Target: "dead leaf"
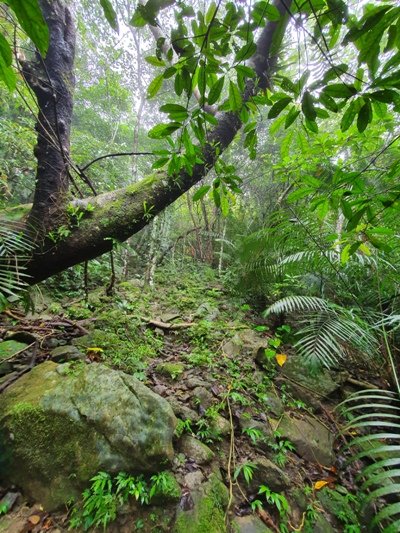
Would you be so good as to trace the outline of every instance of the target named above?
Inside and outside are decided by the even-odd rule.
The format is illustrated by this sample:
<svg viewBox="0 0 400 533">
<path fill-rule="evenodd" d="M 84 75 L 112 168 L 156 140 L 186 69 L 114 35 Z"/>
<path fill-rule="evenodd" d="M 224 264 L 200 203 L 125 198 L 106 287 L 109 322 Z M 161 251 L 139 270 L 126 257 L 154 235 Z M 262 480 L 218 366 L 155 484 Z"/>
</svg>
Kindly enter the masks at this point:
<svg viewBox="0 0 400 533">
<path fill-rule="evenodd" d="M 31 515 L 28 519 L 28 520 L 31 524 L 36 525 L 41 521 L 41 517 L 38 515 Z"/>
<path fill-rule="evenodd" d="M 282 367 L 285 363 L 287 359 L 287 355 L 286 354 L 278 353 L 280 354 L 276 354 L 275 357 L 278 364 L 278 365 Z"/>
<path fill-rule="evenodd" d="M 329 481 L 323 480 L 319 480 L 314 483 L 314 488 L 315 490 L 319 490 L 325 486 L 328 485 Z"/>
</svg>

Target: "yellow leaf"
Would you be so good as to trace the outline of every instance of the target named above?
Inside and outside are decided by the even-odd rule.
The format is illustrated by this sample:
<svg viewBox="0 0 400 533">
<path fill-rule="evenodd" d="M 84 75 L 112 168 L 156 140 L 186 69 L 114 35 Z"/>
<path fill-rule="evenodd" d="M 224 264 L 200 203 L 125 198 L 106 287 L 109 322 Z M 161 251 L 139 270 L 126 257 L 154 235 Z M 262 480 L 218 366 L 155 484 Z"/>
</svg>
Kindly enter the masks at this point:
<svg viewBox="0 0 400 533">
<path fill-rule="evenodd" d="M 41 519 L 39 515 L 31 515 L 28 519 L 28 520 L 31 524 L 35 525 L 39 524 L 39 523 Z"/>
<path fill-rule="evenodd" d="M 96 353 L 100 353 L 104 351 L 102 348 L 96 347 L 88 347 L 87 350 L 88 354 L 89 352 Z"/>
<path fill-rule="evenodd" d="M 275 357 L 278 364 L 278 365 L 282 367 L 285 363 L 287 359 L 287 355 L 285 354 L 283 354 L 279 353 L 281 354 L 276 354 L 276 356 Z"/>
<path fill-rule="evenodd" d="M 319 490 L 325 486 L 328 485 L 328 481 L 322 480 L 320 480 L 314 483 L 314 488 L 315 490 Z"/>
</svg>

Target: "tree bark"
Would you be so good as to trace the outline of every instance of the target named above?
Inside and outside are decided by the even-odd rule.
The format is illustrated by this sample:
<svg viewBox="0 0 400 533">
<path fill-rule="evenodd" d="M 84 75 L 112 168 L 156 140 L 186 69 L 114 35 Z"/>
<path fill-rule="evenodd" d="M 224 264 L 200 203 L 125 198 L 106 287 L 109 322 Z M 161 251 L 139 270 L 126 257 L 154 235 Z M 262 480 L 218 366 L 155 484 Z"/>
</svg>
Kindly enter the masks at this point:
<svg viewBox="0 0 400 533">
<path fill-rule="evenodd" d="M 170 176 L 164 173 L 156 173 L 126 188 L 82 200 L 76 200 L 72 205 L 82 213 L 82 218 L 70 217 L 62 207 L 68 185 L 69 138 L 72 111 L 73 65 L 75 34 L 70 12 L 61 0 L 41 0 L 44 14 L 49 25 L 51 37 L 50 49 L 41 71 L 40 62 L 33 66 L 26 66 L 25 75 L 37 95 L 40 111 L 38 123 L 38 144 L 36 155 L 38 160 L 37 185 L 29 223 L 37 226 L 38 221 L 47 231 L 57 225 L 66 227 L 69 233 L 58 240 L 40 237 L 37 250 L 27 265 L 27 271 L 31 278 L 31 283 L 39 282 L 71 266 L 96 257 L 112 249 L 114 241 L 122 242 L 144 227 L 148 222 L 205 176 L 225 149 L 229 146 L 241 127 L 241 120 L 236 112 L 217 113 L 218 123 L 208 137 L 208 141 L 202 151 L 203 162 L 195 166 L 191 174 L 181 170 L 180 175 Z M 282 0 L 276 0 L 276 6 L 282 15 L 280 21 L 267 23 L 261 34 L 257 44 L 257 50 L 251 61 L 255 74 L 254 80 L 248 81 L 242 100 L 248 101 L 259 91 L 268 86 L 288 20 L 287 7 Z"/>
<path fill-rule="evenodd" d="M 38 133 L 37 144 L 34 151 L 37 161 L 36 184 L 32 208 L 29 218 L 30 224 L 43 234 L 58 223 L 58 215 L 65 200 L 69 182 L 68 169 L 69 165 L 70 137 L 73 103 L 73 93 L 75 81 L 73 69 L 75 52 L 75 26 L 70 10 L 61 0 L 40 0 L 41 9 L 49 28 L 50 40 L 48 52 L 45 59 L 37 51 L 35 62 L 22 62 L 22 72 L 28 84 L 36 95 L 39 111 L 36 129 Z"/>
</svg>

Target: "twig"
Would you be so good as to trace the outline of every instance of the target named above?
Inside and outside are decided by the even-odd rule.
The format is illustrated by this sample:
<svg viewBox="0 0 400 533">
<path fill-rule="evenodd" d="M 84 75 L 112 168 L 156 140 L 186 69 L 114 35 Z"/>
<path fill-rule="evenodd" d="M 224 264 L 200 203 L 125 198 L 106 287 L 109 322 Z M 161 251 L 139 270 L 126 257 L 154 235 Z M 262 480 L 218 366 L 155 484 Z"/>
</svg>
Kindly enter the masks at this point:
<svg viewBox="0 0 400 533">
<path fill-rule="evenodd" d="M 184 329 L 191 327 L 196 324 L 195 322 L 191 322 L 175 324 L 167 323 L 157 320 L 149 318 L 144 317 L 140 317 L 141 319 L 142 320 L 153 326 L 158 327 L 161 329 L 171 330 Z"/>
<path fill-rule="evenodd" d="M 125 156 L 129 156 L 150 155 L 155 155 L 154 153 L 150 152 L 120 152 L 116 153 L 112 153 L 104 155 L 94 159 L 83 167 L 78 167 L 78 168 L 81 173 L 85 171 L 85 170 L 95 163 L 103 159 L 108 158 L 118 157 Z"/>
</svg>

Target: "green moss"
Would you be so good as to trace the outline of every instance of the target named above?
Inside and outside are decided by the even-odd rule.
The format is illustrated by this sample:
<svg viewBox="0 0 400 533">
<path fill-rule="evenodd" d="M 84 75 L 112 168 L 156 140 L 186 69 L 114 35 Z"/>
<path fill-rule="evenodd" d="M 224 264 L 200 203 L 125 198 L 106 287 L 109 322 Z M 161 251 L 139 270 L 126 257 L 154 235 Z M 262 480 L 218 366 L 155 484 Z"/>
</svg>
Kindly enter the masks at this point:
<svg viewBox="0 0 400 533">
<path fill-rule="evenodd" d="M 179 502 L 182 493 L 181 488 L 174 475 L 170 472 L 163 472 L 163 483 L 158 486 L 156 491 L 151 500 L 151 504 L 160 505 L 166 503 Z"/>
<path fill-rule="evenodd" d="M 173 379 L 176 379 L 180 377 L 183 373 L 185 369 L 185 368 L 184 364 L 180 363 L 161 363 L 156 367 L 156 371 L 161 374 L 169 377 Z"/>
<path fill-rule="evenodd" d="M 15 403 L 7 412 L 3 425 L 3 431 L 0 435 L 0 448 L 6 451 L 2 456 L 1 469 L 6 480 L 18 484 L 20 479 L 25 481 L 26 487 L 27 472 L 31 473 L 31 486 L 28 492 L 35 495 L 46 506 L 51 507 L 53 502 L 66 501 L 77 494 L 77 486 L 80 482 L 88 479 L 98 469 L 95 439 L 94 431 L 86 429 L 77 423 L 70 421 L 68 426 L 65 422 L 65 417 L 56 413 L 46 412 L 38 405 L 25 401 Z M 73 480 L 63 475 L 66 470 L 73 473 Z M 40 486 L 47 486 L 50 490 L 40 491 Z M 86 443 L 85 447 L 79 446 L 82 441 Z M 12 449 L 13 458 L 7 451 Z"/>
<path fill-rule="evenodd" d="M 28 344 L 19 342 L 13 340 L 9 340 L 9 341 L 0 342 L 0 360 L 11 356 L 21 350 L 28 346 L 26 345 Z"/>
<path fill-rule="evenodd" d="M 229 498 L 227 489 L 214 473 L 208 482 L 204 487 L 204 492 L 195 496 L 195 506 L 192 512 L 179 512 L 173 531 L 176 533 L 223 533 L 227 530 L 225 522 L 225 511 Z"/>
</svg>

